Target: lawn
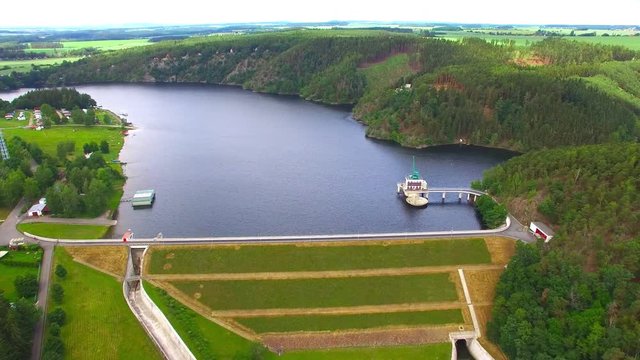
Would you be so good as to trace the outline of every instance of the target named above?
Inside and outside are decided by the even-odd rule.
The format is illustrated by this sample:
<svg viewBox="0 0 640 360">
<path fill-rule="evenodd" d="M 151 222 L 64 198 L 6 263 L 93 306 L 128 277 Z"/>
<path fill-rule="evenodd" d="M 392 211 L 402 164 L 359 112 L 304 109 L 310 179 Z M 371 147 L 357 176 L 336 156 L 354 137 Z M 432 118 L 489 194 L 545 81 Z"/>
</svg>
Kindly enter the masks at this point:
<svg viewBox="0 0 640 360">
<path fill-rule="evenodd" d="M 127 305 L 123 295 L 121 283 L 114 278 L 73 261 L 70 255 L 62 248 L 58 247 L 55 252 L 54 267 L 58 264 L 63 265 L 68 272 L 66 278 L 62 280 L 53 275 L 53 280 L 64 287 L 64 299 L 61 306 L 65 310 L 67 317 L 67 323 L 62 327 L 61 336 L 65 346 L 65 358 L 72 359 L 158 359 L 162 358 Z M 50 298 L 49 311 L 56 307 Z"/>
<path fill-rule="evenodd" d="M 170 283 L 188 296 L 199 298 L 200 302 L 214 310 L 247 309 L 336 307 L 351 306 L 456 301 L 458 297 L 454 283 L 449 278 L 449 272 L 423 275 L 338 278 L 308 279 L 274 280 L 212 281 L 174 281 Z"/>
<path fill-rule="evenodd" d="M 187 345 L 198 359 L 223 359 L 246 358 L 256 349 L 261 349 L 260 345 L 252 342 L 208 320 L 197 313 L 181 304 L 160 289 L 145 282 L 145 288 L 149 295 L 167 317 Z M 365 359 L 376 360 L 399 359 L 421 359 L 448 360 L 451 356 L 451 344 L 433 344 L 418 346 L 340 349 L 304 351 L 286 353 L 281 356 L 268 352 L 264 354 L 264 359 L 271 360 L 275 359 L 294 360 L 352 360 Z"/>
<path fill-rule="evenodd" d="M 37 266 L 40 262 L 42 257 L 42 251 L 11 251 L 0 259 L 0 290 L 4 292 L 5 297 L 10 301 L 14 301 L 18 299 L 18 296 L 15 290 L 14 281 L 17 276 L 23 276 L 29 274 L 38 275 L 39 270 Z M 34 264 L 34 267 L 26 266 L 11 266 L 6 263 L 10 260 Z M 0 250 L 5 251 L 7 247 L 1 247 Z"/>
<path fill-rule="evenodd" d="M 19 231 L 28 233 L 44 237 L 56 239 L 102 239 L 110 228 L 108 226 L 86 225 L 75 225 L 52 223 L 22 223 L 17 226 Z"/>
<path fill-rule="evenodd" d="M 456 324 L 463 324 L 464 321 L 461 310 L 457 309 L 446 310 L 411 312 L 402 312 L 367 314 L 331 315 L 313 315 L 268 317 L 236 318 L 234 320 L 258 333 L 283 332 L 349 330 L 375 328 L 390 326 L 410 326 Z"/>
<path fill-rule="evenodd" d="M 90 127 L 80 125 L 76 126 L 55 126 L 51 128 L 40 131 L 36 131 L 29 129 L 9 129 L 3 131 L 6 139 L 17 136 L 28 142 L 36 143 L 41 147 L 43 151 L 53 157 L 57 156 L 56 151 L 57 144 L 61 142 L 70 140 L 75 141 L 75 156 L 82 156 L 83 148 L 84 144 L 93 141 L 100 145 L 101 140 L 106 140 L 109 144 L 110 148 L 110 152 L 103 155 L 107 162 L 118 158 L 119 153 L 124 143 L 123 136 L 119 127 Z"/>
<path fill-rule="evenodd" d="M 33 65 L 40 66 L 58 64 L 67 61 L 71 62 L 76 61 L 80 59 L 80 57 L 66 57 L 62 58 L 47 58 L 43 59 L 23 60 L 4 60 L 0 61 L 0 75 L 9 75 L 12 71 L 21 72 L 27 72 L 31 70 Z"/>
<path fill-rule="evenodd" d="M 426 241 L 407 244 L 390 243 L 386 244 L 306 246 L 294 245 L 266 245 L 187 247 L 172 247 L 152 248 L 148 271 L 154 274 L 226 273 L 344 270 L 431 266 L 466 264 L 482 264 L 491 263 L 491 257 L 483 239 L 458 239 L 449 240 Z"/>
<path fill-rule="evenodd" d="M 0 128 L 6 128 L 23 127 L 28 125 L 28 121 L 8 120 L 1 118 L 0 121 Z M 4 116 L 4 113 L 0 115 Z"/>
</svg>

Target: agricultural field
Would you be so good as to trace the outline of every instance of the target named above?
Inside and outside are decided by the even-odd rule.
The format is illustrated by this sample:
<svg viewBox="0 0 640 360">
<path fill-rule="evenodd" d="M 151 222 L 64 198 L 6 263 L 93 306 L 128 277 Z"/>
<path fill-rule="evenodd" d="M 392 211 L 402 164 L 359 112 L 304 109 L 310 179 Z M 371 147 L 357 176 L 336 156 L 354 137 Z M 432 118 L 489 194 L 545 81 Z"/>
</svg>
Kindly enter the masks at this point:
<svg viewBox="0 0 640 360">
<path fill-rule="evenodd" d="M 75 261 L 65 248 L 58 247 L 55 251 L 53 266 L 62 265 L 67 271 L 67 275 L 63 278 L 53 275 L 51 284 L 60 284 L 64 290 L 64 297 L 61 304 L 56 304 L 55 300 L 49 299 L 49 312 L 59 307 L 66 312 L 66 322 L 61 328 L 60 336 L 64 344 L 65 359 L 90 359 L 94 358 L 111 359 L 162 359 L 156 348 L 126 304 L 123 294 L 120 280 L 84 265 Z"/>
<path fill-rule="evenodd" d="M 64 61 L 73 62 L 78 60 L 82 57 L 76 57 L 70 56 L 72 57 L 48 58 L 41 59 L 23 60 L 4 60 L 0 61 L 0 76 L 4 75 L 8 75 L 15 71 L 16 72 L 27 72 L 31 70 L 33 66 L 47 66 L 61 63 Z"/>
<path fill-rule="evenodd" d="M 55 239 L 99 239 L 104 237 L 109 230 L 109 226 L 91 225 L 79 225 L 56 223 L 22 223 L 17 226 L 19 231 L 39 236 Z"/>
<path fill-rule="evenodd" d="M 169 304 L 170 320 L 181 324 L 190 334 L 199 329 L 200 338 L 198 348 L 215 353 L 215 345 L 210 345 L 204 330 L 207 320 L 241 336 L 247 341 L 260 342 L 273 351 L 284 351 L 287 355 L 309 353 L 309 358 L 323 358 L 320 353 L 338 355 L 326 349 L 371 346 L 392 346 L 376 348 L 369 358 L 377 358 L 376 350 L 396 349 L 400 346 L 447 342 L 449 332 L 473 328 L 457 269 L 461 268 L 470 272 L 468 283 L 475 302 L 491 305 L 497 278 L 513 253 L 515 247 L 512 240 L 494 237 L 485 239 L 386 241 L 300 244 L 183 246 L 152 247 L 145 258 L 144 271 L 153 299 L 162 303 Z M 413 346 L 410 351 L 421 351 Z"/>
<path fill-rule="evenodd" d="M 51 56 L 62 55 L 70 51 L 92 48 L 101 51 L 120 50 L 140 46 L 144 46 L 152 44 L 148 39 L 127 39 L 125 40 L 103 40 L 81 41 L 61 41 L 60 43 L 63 47 L 53 48 L 30 48 L 24 51 L 29 52 L 46 53 Z"/>
<path fill-rule="evenodd" d="M 0 291 L 4 291 L 4 296 L 10 301 L 14 301 L 19 298 L 14 285 L 14 280 L 19 276 L 23 276 L 30 274 L 37 276 L 39 273 L 39 267 L 42 257 L 42 252 L 40 249 L 36 250 L 32 249 L 28 250 L 23 249 L 19 251 L 11 251 L 0 259 Z M 0 247 L 0 251 L 7 251 L 8 247 Z"/>
</svg>

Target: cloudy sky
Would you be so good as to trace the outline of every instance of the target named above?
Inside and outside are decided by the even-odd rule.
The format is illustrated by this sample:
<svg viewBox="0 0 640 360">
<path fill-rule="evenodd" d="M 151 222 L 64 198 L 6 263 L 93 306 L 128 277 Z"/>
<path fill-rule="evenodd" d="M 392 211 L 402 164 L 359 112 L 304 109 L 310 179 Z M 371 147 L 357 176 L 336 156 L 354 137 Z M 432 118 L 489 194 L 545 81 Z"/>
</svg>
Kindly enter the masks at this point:
<svg viewBox="0 0 640 360">
<path fill-rule="evenodd" d="M 25 1 L 3 1 L 1 27 L 23 26 L 27 27 L 50 26 L 64 27 L 117 25 L 137 23 L 170 24 L 194 24 L 248 22 L 290 21 L 295 22 L 341 20 L 406 21 L 514 24 L 623 24 L 636 25 L 640 23 L 640 0 L 611 0 L 607 1 L 583 0 L 538 0 L 534 1 L 476 0 L 437 1 L 421 0 L 387 1 L 363 0 L 325 0 L 321 1 L 259 0 L 214 1 L 200 0 L 186 0 L 172 1 L 173 5 L 164 5 L 162 0 L 120 0 L 98 1 L 76 0 L 29 0 Z"/>
</svg>

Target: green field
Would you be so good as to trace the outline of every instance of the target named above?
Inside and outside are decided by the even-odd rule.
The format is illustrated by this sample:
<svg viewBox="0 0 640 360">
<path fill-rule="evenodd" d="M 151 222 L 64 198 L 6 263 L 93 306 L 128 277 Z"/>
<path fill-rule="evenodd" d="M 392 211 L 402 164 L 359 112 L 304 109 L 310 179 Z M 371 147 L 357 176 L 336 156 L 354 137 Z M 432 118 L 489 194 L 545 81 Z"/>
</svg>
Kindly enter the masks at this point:
<svg viewBox="0 0 640 360">
<path fill-rule="evenodd" d="M 409 56 L 406 54 L 399 54 L 387 58 L 385 61 L 374 64 L 359 70 L 366 76 L 368 88 L 373 91 L 390 87 L 400 78 L 412 75 L 414 72 L 411 67 L 409 61 Z"/>
<path fill-rule="evenodd" d="M 61 247 L 55 249 L 54 268 L 58 264 L 63 265 L 68 272 L 66 278 L 62 280 L 53 275 L 53 283 L 60 283 L 64 289 L 64 298 L 62 306 L 67 316 L 67 323 L 62 327 L 61 336 L 65 346 L 65 358 L 70 359 L 161 359 L 161 356 L 127 305 L 122 290 L 122 284 L 114 278 L 73 261 L 70 255 Z M 56 307 L 50 298 L 49 303 L 49 311 Z"/>
<path fill-rule="evenodd" d="M 483 239 L 458 239 L 453 241 L 447 240 L 425 241 L 420 243 L 406 244 L 330 246 L 303 246 L 289 245 L 225 247 L 169 248 L 153 249 L 148 272 L 156 274 L 223 273 L 307 271 L 367 269 L 470 264 L 482 264 L 491 263 L 491 257 Z M 170 269 L 163 268 L 166 264 L 172 264 Z"/>
<path fill-rule="evenodd" d="M 94 48 L 102 51 L 117 50 L 153 44 L 146 39 L 128 39 L 126 40 L 102 40 L 80 41 L 60 41 L 63 47 L 59 48 L 34 48 L 26 49 L 25 52 L 45 53 L 50 56 L 63 55 L 67 52 L 81 49 Z"/>
<path fill-rule="evenodd" d="M 375 328 L 390 326 L 410 326 L 456 324 L 463 324 L 464 320 L 460 309 L 456 309 L 450 310 L 425 311 L 417 312 L 400 312 L 369 314 L 329 315 L 314 315 L 292 316 L 237 318 L 233 320 L 259 333 L 282 332 L 348 330 Z"/>
<path fill-rule="evenodd" d="M 124 142 L 120 127 L 104 127 L 92 126 L 74 125 L 72 126 L 55 126 L 51 128 L 40 131 L 36 131 L 29 129 L 8 129 L 3 131 L 6 139 L 16 136 L 20 137 L 27 142 L 36 143 L 49 155 L 55 157 L 57 144 L 60 142 L 72 140 L 76 142 L 75 151 L 75 156 L 82 156 L 83 148 L 83 144 L 93 141 L 99 144 L 102 140 L 106 140 L 109 144 L 111 152 L 102 155 L 107 162 L 117 158 Z"/>
<path fill-rule="evenodd" d="M 10 302 L 19 299 L 15 290 L 14 281 L 17 276 L 22 276 L 28 274 L 38 275 L 38 267 L 11 266 L 5 263 L 10 260 L 39 264 L 42 256 L 42 251 L 11 251 L 0 260 L 0 290 L 4 291 L 4 295 Z M 1 247 L 0 250 L 7 250 L 7 247 Z"/>
<path fill-rule="evenodd" d="M 337 307 L 348 306 L 395 304 L 448 301 L 454 301 L 458 299 L 454 283 L 449 278 L 450 273 L 439 273 L 422 275 L 337 278 L 326 278 L 279 280 L 208 281 L 175 281 L 170 283 L 186 294 L 192 296 L 197 293 L 201 294 L 199 301 L 214 310 L 247 309 L 292 308 Z"/>
<path fill-rule="evenodd" d="M 164 291 L 145 282 L 145 288 L 149 295 L 167 317 L 187 345 L 198 359 L 231 359 L 250 358 L 250 354 L 256 349 L 261 349 L 262 347 L 212 322 L 190 309 L 184 306 L 168 295 Z M 449 360 L 451 356 L 451 344 L 445 343 L 416 346 L 340 349 L 289 352 L 279 356 L 270 352 L 264 353 L 264 359 L 305 360 L 360 360 L 417 359 Z"/>
<path fill-rule="evenodd" d="M 28 233 L 44 237 L 56 239 L 98 239 L 103 238 L 109 229 L 109 226 L 85 225 L 75 225 L 52 223 L 22 223 L 17 226 L 19 231 Z"/>
<path fill-rule="evenodd" d="M 80 59 L 80 57 L 66 57 L 62 58 L 47 58 L 43 59 L 23 60 L 4 60 L 0 61 L 0 75 L 9 75 L 12 71 L 21 72 L 27 72 L 31 70 L 33 65 L 40 66 L 58 64 L 67 61 L 71 62 L 76 61 Z"/>
<path fill-rule="evenodd" d="M 23 127 L 28 125 L 28 121 L 27 121 L 7 120 L 3 118 L 1 119 L 0 120 L 0 128 L 8 128 Z M 1 115 L 4 116 L 4 114 Z"/>
<path fill-rule="evenodd" d="M 514 40 L 516 46 L 526 46 L 536 42 L 544 40 L 547 37 L 532 35 L 494 35 L 490 34 L 473 32 L 474 33 L 461 31 L 459 32 L 448 32 L 440 37 L 451 40 L 459 40 L 466 37 L 478 37 L 490 42 L 493 41 L 497 41 Z M 573 40 L 580 42 L 595 43 L 605 45 L 616 45 L 625 46 L 634 50 L 640 50 L 640 36 L 565 36 L 564 39 Z"/>
</svg>

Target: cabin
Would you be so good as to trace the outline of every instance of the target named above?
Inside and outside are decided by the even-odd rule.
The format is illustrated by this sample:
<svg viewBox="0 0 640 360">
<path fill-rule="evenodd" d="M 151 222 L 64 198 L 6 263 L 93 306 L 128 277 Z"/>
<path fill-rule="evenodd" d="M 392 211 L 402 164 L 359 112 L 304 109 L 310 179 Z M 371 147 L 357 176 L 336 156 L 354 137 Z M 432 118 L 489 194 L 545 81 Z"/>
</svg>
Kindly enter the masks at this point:
<svg viewBox="0 0 640 360">
<path fill-rule="evenodd" d="M 546 243 L 550 241 L 553 237 L 555 234 L 553 230 L 550 227 L 543 223 L 539 222 L 531 222 L 529 228 L 532 233 L 537 237 L 543 239 Z"/>
<path fill-rule="evenodd" d="M 41 198 L 38 203 L 33 205 L 27 212 L 27 216 L 32 217 L 37 217 L 42 216 L 47 213 L 49 212 L 49 210 L 46 205 L 46 198 Z"/>
</svg>

